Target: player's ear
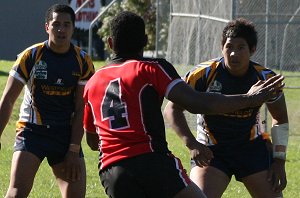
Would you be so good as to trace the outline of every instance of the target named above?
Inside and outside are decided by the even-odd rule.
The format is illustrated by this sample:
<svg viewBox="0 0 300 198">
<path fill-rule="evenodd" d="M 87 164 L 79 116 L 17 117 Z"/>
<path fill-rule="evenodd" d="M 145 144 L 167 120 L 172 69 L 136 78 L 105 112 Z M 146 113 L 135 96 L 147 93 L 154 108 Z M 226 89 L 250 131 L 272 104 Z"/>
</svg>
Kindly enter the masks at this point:
<svg viewBox="0 0 300 198">
<path fill-rule="evenodd" d="M 111 49 L 113 50 L 113 41 L 112 37 L 108 37 L 107 41 L 110 48 Z"/>
<path fill-rule="evenodd" d="M 48 23 L 45 23 L 45 30 L 48 34 L 49 27 Z"/>
<path fill-rule="evenodd" d="M 224 47 L 223 43 L 221 46 L 221 52 L 223 56 L 225 56 L 223 48 L 224 48 Z"/>
<path fill-rule="evenodd" d="M 148 42 L 148 38 L 147 34 L 145 34 L 144 39 L 143 47 L 145 47 L 146 46 Z"/>
<path fill-rule="evenodd" d="M 252 56 L 256 51 L 256 46 L 253 46 L 250 50 L 250 56 Z"/>
</svg>

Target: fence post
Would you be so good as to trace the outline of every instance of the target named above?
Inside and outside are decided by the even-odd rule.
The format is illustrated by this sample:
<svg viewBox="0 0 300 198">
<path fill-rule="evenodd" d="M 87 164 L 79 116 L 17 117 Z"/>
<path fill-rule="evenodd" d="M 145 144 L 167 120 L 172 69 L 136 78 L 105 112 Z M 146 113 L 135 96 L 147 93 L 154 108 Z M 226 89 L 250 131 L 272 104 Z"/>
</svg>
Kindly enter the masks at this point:
<svg viewBox="0 0 300 198">
<path fill-rule="evenodd" d="M 120 0 L 112 0 L 114 1 L 110 1 L 112 2 L 106 6 L 95 18 L 90 24 L 89 29 L 88 45 L 88 53 L 92 58 L 91 50 L 92 52 L 91 48 L 92 50 L 92 30 L 93 26 L 102 15 L 117 1 L 122 1 Z"/>
</svg>

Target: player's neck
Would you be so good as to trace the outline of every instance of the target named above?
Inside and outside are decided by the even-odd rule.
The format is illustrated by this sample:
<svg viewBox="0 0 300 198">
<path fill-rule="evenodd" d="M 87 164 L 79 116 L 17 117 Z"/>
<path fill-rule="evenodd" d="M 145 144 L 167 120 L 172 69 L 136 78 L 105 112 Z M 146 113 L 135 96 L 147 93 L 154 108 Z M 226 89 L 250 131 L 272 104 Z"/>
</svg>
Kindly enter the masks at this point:
<svg viewBox="0 0 300 198">
<path fill-rule="evenodd" d="M 71 46 L 70 42 L 68 45 L 56 45 L 56 44 L 52 42 L 48 42 L 48 45 L 51 50 L 56 53 L 62 54 L 68 52 L 70 48 L 70 44 Z"/>
</svg>

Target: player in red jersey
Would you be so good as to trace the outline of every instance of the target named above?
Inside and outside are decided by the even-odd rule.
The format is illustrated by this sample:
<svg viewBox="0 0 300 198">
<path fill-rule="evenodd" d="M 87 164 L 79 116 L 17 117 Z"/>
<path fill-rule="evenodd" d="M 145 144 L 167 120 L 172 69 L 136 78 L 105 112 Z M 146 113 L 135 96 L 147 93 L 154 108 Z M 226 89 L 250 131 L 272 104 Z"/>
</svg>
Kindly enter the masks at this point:
<svg viewBox="0 0 300 198">
<path fill-rule="evenodd" d="M 55 4 L 47 10 L 45 18 L 45 29 L 48 34 L 48 40 L 34 45 L 23 51 L 18 57 L 12 69 L 8 78 L 7 83 L 0 102 L 0 134 L 2 134 L 12 112 L 14 104 L 22 90 L 25 86 L 24 98 L 20 110 L 19 119 L 17 123 L 17 132 L 14 147 L 14 152 L 12 161 L 10 183 L 6 196 L 7 198 L 14 197 L 28 197 L 34 181 L 35 176 L 44 158 L 47 158 L 48 163 L 51 167 L 63 197 L 81 198 L 85 197 L 86 185 L 86 175 L 85 164 L 80 144 L 84 133 L 82 124 L 84 105 L 82 97 L 84 87 L 87 81 L 94 73 L 94 67 L 90 57 L 82 50 L 78 47 L 73 45 L 71 41 L 75 23 L 75 14 L 72 8 L 66 5 L 59 4 Z"/>
<path fill-rule="evenodd" d="M 282 76 L 277 76 L 265 83 L 260 83 L 253 87 L 246 95 L 228 96 L 217 94 L 197 93 L 184 82 L 170 63 L 163 59 L 157 59 L 143 58 L 143 49 L 147 43 L 147 36 L 145 32 L 145 25 L 143 19 L 130 11 L 120 12 L 112 21 L 110 26 L 111 36 L 108 40 L 109 45 L 115 53 L 111 63 L 98 70 L 85 86 L 84 97 L 85 104 L 84 123 L 88 145 L 94 150 L 100 150 L 99 173 L 101 182 L 108 196 L 115 198 L 141 198 L 145 197 L 160 198 L 182 197 L 197 198 L 205 196 L 197 186 L 191 181 L 183 168 L 179 159 L 172 155 L 167 146 L 164 123 L 161 108 L 164 97 L 195 113 L 204 112 L 208 113 L 225 112 L 249 106 L 256 106 L 268 99 L 278 90 L 277 86 L 282 87 Z M 206 162 L 212 158 L 212 154 L 208 148 L 203 154 Z M 209 100 L 212 105 L 205 105 Z"/>
<path fill-rule="evenodd" d="M 197 115 L 197 140 L 207 146 L 212 150 L 214 156 L 208 167 L 200 161 L 192 160 L 192 164 L 190 176 L 193 181 L 201 188 L 208 197 L 221 197 L 228 185 L 233 175 L 236 179 L 244 184 L 252 197 L 262 198 L 267 197 L 282 197 L 281 191 L 286 187 L 285 160 L 288 137 L 288 117 L 284 94 L 279 95 L 266 103 L 272 118 L 272 141 L 274 146 L 273 159 L 272 154 L 268 148 L 268 141 L 263 136 L 264 129 L 261 129 L 261 122 L 259 112 L 261 106 L 253 107 L 249 107 L 221 114 L 211 114 L 213 115 L 201 114 Z M 223 31 L 222 38 L 222 51 L 223 57 L 201 63 L 186 74 L 185 80 L 192 88 L 200 92 L 204 92 L 226 94 L 239 94 L 246 93 L 249 88 L 259 80 L 266 80 L 276 75 L 273 71 L 250 60 L 251 55 L 255 54 L 257 43 L 257 33 L 253 23 L 245 19 L 238 19 L 228 23 Z M 165 109 L 165 115 L 169 120 L 179 136 L 183 137 L 185 142 L 187 136 L 194 140 L 183 113 L 184 109 L 178 105 L 169 102 Z M 195 151 L 192 147 L 191 154 L 195 156 L 202 151 Z"/>
</svg>

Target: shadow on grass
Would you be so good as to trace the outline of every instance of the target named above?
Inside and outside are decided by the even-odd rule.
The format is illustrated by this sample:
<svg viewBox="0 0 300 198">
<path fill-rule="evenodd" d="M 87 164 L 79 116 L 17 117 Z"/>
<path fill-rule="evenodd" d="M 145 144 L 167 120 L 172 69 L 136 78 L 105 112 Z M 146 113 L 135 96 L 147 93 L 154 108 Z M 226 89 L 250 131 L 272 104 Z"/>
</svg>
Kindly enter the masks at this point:
<svg viewBox="0 0 300 198">
<path fill-rule="evenodd" d="M 4 72 L 0 70 L 0 76 L 8 76 L 10 74 L 8 72 Z"/>
</svg>

